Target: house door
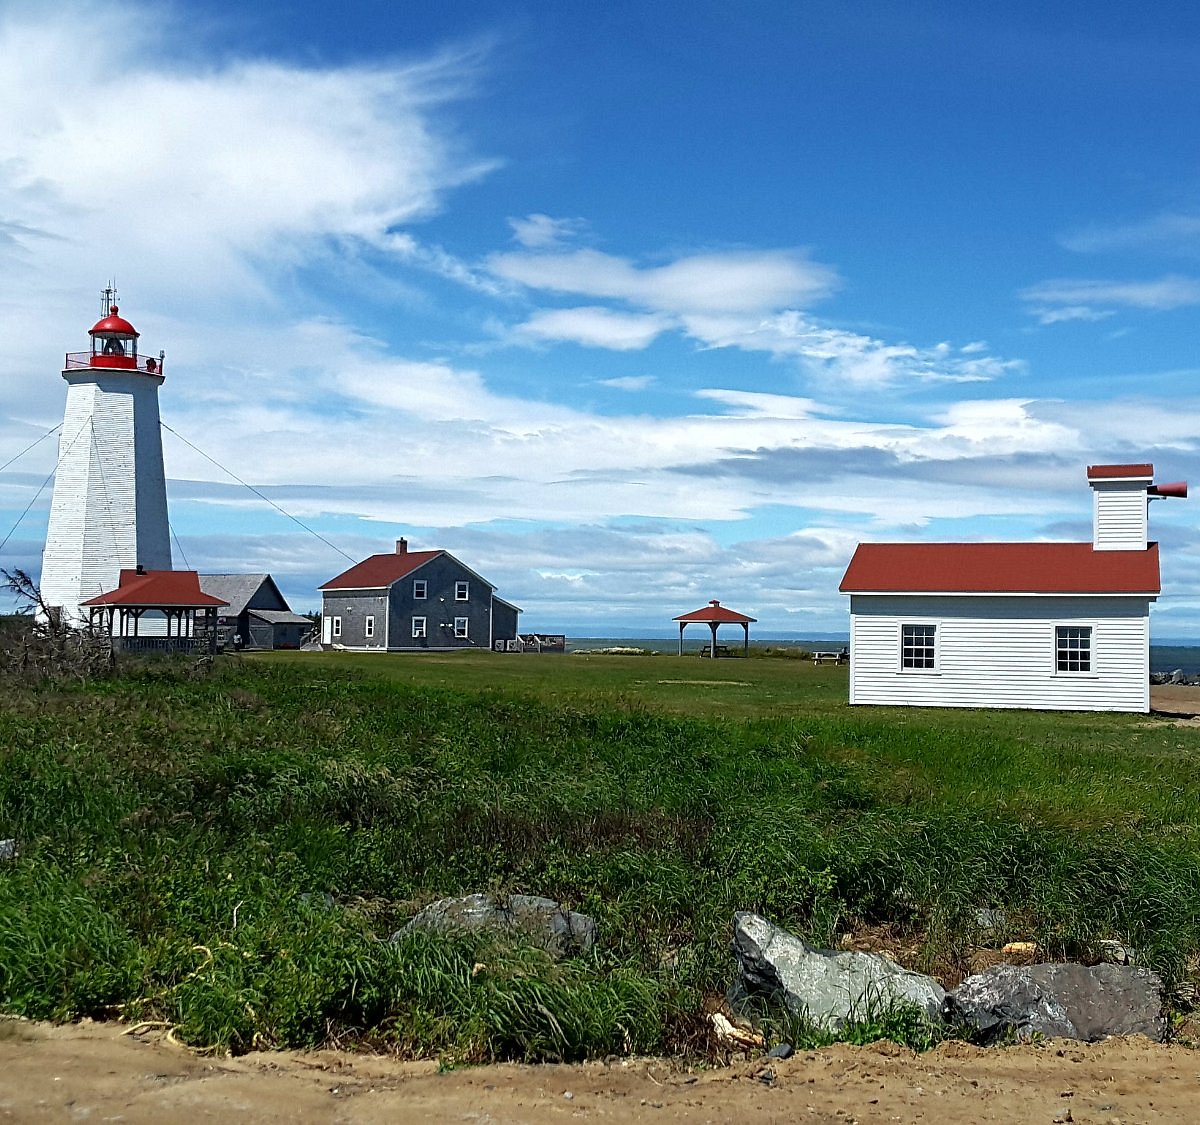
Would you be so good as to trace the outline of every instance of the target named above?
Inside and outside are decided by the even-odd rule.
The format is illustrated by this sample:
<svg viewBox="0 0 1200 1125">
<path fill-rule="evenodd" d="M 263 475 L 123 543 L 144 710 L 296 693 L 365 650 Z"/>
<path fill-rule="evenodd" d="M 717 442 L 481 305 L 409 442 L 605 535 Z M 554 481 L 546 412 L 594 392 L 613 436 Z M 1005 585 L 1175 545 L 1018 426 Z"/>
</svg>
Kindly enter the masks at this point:
<svg viewBox="0 0 1200 1125">
<path fill-rule="evenodd" d="M 322 620 L 322 644 L 332 644 L 332 618 L 327 615 L 323 615 Z"/>
</svg>

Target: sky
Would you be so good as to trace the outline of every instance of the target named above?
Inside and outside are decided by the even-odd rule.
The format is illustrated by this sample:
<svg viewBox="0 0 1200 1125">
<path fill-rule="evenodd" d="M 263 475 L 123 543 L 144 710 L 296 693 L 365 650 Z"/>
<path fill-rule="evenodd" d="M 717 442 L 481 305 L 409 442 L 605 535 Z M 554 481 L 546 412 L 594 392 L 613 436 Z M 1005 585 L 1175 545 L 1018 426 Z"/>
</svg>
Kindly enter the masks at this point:
<svg viewBox="0 0 1200 1125">
<path fill-rule="evenodd" d="M 423 4 L 386 0 L 47 4 L 0 2 L 0 247 L 3 362 L 0 426 L 0 567 L 39 571 L 65 390 L 62 354 L 85 349 L 110 278 L 146 352 L 167 352 L 160 402 L 176 566 L 203 571 L 270 571 L 296 610 L 319 608 L 318 585 L 403 535 L 415 549 L 448 549 L 523 609 L 522 629 L 591 635 L 671 632 L 671 618 L 715 599 L 758 619 L 757 634 L 846 632 L 849 606 L 836 587 L 858 541 L 1090 540 L 1088 464 L 1152 461 L 1159 481 L 1200 480 L 1197 313 L 1200 308 L 1200 6 L 1178 3 L 773 2 L 516 0 Z M 1163 592 L 1151 617 L 1155 639 L 1200 638 L 1200 538 L 1195 500 L 1154 502 L 1151 534 L 1163 544 Z"/>
</svg>

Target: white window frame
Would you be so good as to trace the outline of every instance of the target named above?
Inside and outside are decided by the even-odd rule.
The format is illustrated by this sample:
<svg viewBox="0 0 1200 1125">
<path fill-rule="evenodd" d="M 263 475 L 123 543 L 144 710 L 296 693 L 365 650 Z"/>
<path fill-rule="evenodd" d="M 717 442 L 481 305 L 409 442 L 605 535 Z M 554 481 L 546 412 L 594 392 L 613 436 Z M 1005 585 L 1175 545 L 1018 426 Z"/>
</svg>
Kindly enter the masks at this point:
<svg viewBox="0 0 1200 1125">
<path fill-rule="evenodd" d="M 364 619 L 364 636 L 367 638 L 374 638 L 375 615 L 366 615 Z"/>
<path fill-rule="evenodd" d="M 455 582 L 455 602 L 464 602 L 469 601 L 469 581 L 465 580 L 459 580 Z"/>
<path fill-rule="evenodd" d="M 423 639 L 427 637 L 427 618 L 424 616 L 412 616 L 412 639 Z"/>
<path fill-rule="evenodd" d="M 1093 622 L 1070 621 L 1053 623 L 1051 637 L 1052 647 L 1052 669 L 1055 676 L 1070 678 L 1096 678 L 1096 628 Z M 1065 630 L 1075 630 L 1086 634 L 1087 668 L 1073 668 L 1060 666 L 1061 654 L 1071 652 L 1070 646 L 1063 646 L 1060 636 Z"/>
<path fill-rule="evenodd" d="M 427 600 L 427 580 L 422 579 L 418 579 L 413 581 L 412 595 L 414 600 Z"/>
<path fill-rule="evenodd" d="M 923 620 L 910 620 L 899 623 L 899 669 L 903 675 L 926 675 L 937 674 L 940 666 L 940 658 L 939 646 L 941 630 L 939 622 Z M 931 665 L 906 665 L 905 648 L 931 650 Z M 931 643 L 906 643 L 906 631 L 919 630 L 932 630 Z"/>
<path fill-rule="evenodd" d="M 332 617 L 332 637 L 336 639 L 341 637 L 342 633 L 342 620 L 341 616 L 336 615 Z"/>
<path fill-rule="evenodd" d="M 454 637 L 457 639 L 469 639 L 469 617 L 456 617 L 454 620 Z"/>
</svg>

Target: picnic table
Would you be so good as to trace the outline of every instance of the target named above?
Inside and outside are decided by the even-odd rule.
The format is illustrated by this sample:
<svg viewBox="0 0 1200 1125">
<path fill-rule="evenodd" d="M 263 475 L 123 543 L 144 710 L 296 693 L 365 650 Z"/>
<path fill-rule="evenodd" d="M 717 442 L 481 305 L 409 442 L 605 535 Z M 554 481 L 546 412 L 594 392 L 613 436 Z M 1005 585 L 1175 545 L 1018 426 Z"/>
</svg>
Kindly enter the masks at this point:
<svg viewBox="0 0 1200 1125">
<path fill-rule="evenodd" d="M 828 661 L 837 664 L 849 663 L 849 654 L 847 649 L 835 651 L 815 651 L 813 654 L 814 664 L 822 664 Z"/>
</svg>

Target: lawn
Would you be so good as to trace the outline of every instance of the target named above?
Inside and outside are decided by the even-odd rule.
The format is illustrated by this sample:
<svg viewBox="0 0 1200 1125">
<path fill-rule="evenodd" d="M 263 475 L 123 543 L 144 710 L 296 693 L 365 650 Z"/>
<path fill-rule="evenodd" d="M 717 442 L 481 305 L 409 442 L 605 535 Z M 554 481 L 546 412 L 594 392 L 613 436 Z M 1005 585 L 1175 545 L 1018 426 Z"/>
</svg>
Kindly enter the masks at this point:
<svg viewBox="0 0 1200 1125">
<path fill-rule="evenodd" d="M 219 1049 L 361 1041 L 410 1054 L 460 1058 L 569 1058 L 702 1047 L 705 1006 L 730 983 L 729 926 L 734 909 L 754 909 L 821 945 L 879 926 L 903 938 L 915 965 L 949 978 L 964 971 L 979 940 L 978 908 L 1002 908 L 1007 923 L 988 940 L 1037 939 L 1050 956 L 1088 956 L 1106 936 L 1128 942 L 1175 987 L 1194 980 L 1200 943 L 1200 795 L 1192 766 L 1197 730 L 1142 716 L 852 709 L 845 704 L 846 669 L 788 660 L 474 654 L 412 657 L 290 654 L 222 659 L 215 666 L 151 663 L 90 684 L 7 681 L 0 709 L 0 836 L 17 839 L 21 854 L 0 865 L 0 1008 L 37 1017 L 115 1016 L 164 1020 L 187 1042 Z M 546 894 L 595 917 L 601 938 L 594 954 L 555 963 L 539 950 L 477 938 L 446 944 L 418 936 L 387 940 L 422 905 L 444 895 L 486 890 Z"/>
</svg>

